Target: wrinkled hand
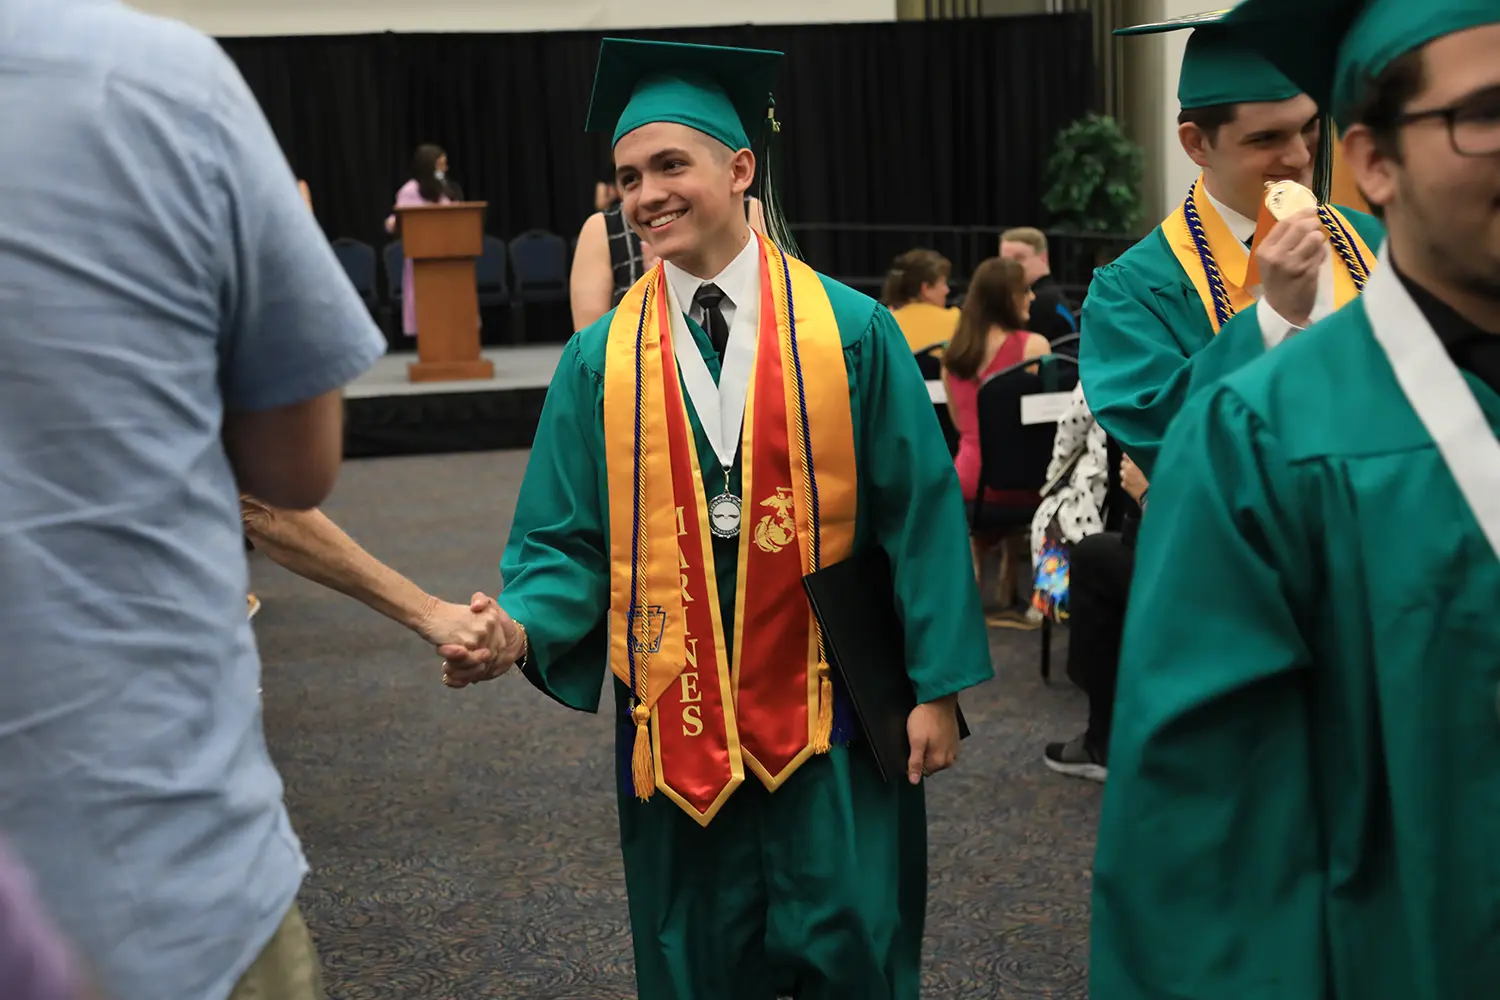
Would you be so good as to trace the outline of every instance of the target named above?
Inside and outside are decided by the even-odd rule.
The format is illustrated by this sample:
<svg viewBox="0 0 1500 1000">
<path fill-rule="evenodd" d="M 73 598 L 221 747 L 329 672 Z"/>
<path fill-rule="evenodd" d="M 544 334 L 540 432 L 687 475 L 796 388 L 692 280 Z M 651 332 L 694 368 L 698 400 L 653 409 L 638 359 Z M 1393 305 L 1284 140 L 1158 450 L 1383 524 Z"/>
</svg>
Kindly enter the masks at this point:
<svg viewBox="0 0 1500 1000">
<path fill-rule="evenodd" d="M 516 624 L 498 605 L 492 597 L 482 593 L 475 593 L 468 608 L 461 610 L 471 618 L 484 622 L 483 630 L 478 636 L 455 637 L 438 644 L 438 653 L 443 657 L 444 683 L 453 688 L 462 688 L 481 681 L 492 680 L 504 674 L 526 653 L 525 636 Z"/>
<path fill-rule="evenodd" d="M 1307 326 L 1316 303 L 1318 276 L 1325 257 L 1328 238 L 1315 210 L 1309 208 L 1277 223 L 1256 249 L 1266 303 L 1280 316 L 1297 327 Z"/>
<path fill-rule="evenodd" d="M 908 777 L 911 784 L 918 785 L 923 778 L 951 767 L 957 759 L 960 739 L 957 718 L 957 695 L 951 695 L 932 702 L 918 705 L 909 716 L 907 725 L 910 750 L 908 765 Z"/>
<path fill-rule="evenodd" d="M 1139 468 L 1127 455 L 1122 458 L 1120 472 L 1122 489 L 1138 504 L 1148 488 L 1148 481 Z"/>
<path fill-rule="evenodd" d="M 413 629 L 427 642 L 434 647 L 453 645 L 474 649 L 490 648 L 494 635 L 500 630 L 499 609 L 491 602 L 487 608 L 476 609 L 472 606 L 446 602 L 431 597 Z"/>
</svg>

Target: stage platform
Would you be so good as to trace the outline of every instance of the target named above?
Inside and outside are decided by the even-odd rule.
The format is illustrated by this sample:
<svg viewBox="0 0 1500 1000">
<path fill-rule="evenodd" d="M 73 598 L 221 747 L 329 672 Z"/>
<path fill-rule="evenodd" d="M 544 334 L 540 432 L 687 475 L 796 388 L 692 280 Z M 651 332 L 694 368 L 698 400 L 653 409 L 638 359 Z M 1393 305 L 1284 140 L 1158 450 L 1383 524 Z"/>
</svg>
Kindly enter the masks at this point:
<svg viewBox="0 0 1500 1000">
<path fill-rule="evenodd" d="M 562 343 L 484 349 L 483 356 L 495 364 L 493 379 L 429 383 L 408 382 L 407 364 L 417 358 L 414 352 L 395 352 L 381 358 L 370 372 L 346 388 L 345 457 L 350 458 L 531 448 L 547 388 L 563 351 Z M 946 420 L 945 395 L 941 381 L 927 382 L 930 399 L 939 410 L 941 422 Z"/>
<path fill-rule="evenodd" d="M 563 349 L 562 343 L 485 349 L 482 355 L 495 364 L 493 379 L 427 383 L 408 382 L 407 364 L 417 359 L 414 352 L 394 352 L 380 359 L 372 370 L 345 389 L 345 455 L 349 458 L 530 448 L 547 390 Z"/>
</svg>

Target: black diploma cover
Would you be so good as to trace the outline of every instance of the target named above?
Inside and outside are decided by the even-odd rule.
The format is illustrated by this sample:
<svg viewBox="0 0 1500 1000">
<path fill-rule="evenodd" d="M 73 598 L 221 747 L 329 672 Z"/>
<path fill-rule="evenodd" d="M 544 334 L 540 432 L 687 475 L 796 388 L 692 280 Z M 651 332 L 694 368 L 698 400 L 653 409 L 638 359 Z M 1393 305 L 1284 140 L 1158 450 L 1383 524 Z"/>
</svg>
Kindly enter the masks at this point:
<svg viewBox="0 0 1500 1000">
<path fill-rule="evenodd" d="M 890 561 L 883 549 L 873 546 L 848 559 L 804 576 L 804 586 L 816 619 L 822 627 L 826 656 L 850 696 L 862 735 L 874 755 L 883 779 L 888 782 L 895 776 L 905 777 L 910 748 L 907 733 L 907 719 L 917 703 L 906 665 L 903 625 L 897 612 Z M 956 711 L 961 739 L 970 733 L 961 710 Z"/>
</svg>

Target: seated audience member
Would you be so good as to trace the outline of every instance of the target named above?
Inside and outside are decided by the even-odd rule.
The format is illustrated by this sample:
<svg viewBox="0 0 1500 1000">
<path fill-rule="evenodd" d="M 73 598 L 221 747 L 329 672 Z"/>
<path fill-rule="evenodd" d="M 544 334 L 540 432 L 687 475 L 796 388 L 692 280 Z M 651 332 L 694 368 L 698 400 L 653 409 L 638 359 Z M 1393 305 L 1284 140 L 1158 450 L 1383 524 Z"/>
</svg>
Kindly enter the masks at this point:
<svg viewBox="0 0 1500 1000">
<path fill-rule="evenodd" d="M 1108 750 L 1120 651 L 1135 556 L 1134 546 L 1140 518 L 1144 514 L 1148 484 L 1143 474 L 1127 456 L 1121 460 L 1121 487 L 1138 505 L 1139 514 L 1126 516 L 1121 532 L 1102 532 L 1085 536 L 1069 550 L 1069 628 L 1068 676 L 1089 698 L 1089 717 L 1086 731 L 1068 742 L 1049 744 L 1044 751 L 1044 763 L 1055 772 L 1101 782 L 1107 779 Z"/>
<path fill-rule="evenodd" d="M 1033 519 L 1031 529 L 1031 549 L 1033 566 L 1037 564 L 1049 542 L 1072 545 L 1089 535 L 1105 530 L 1104 521 L 1110 481 L 1110 452 L 1107 435 L 1092 416 L 1080 383 L 1075 389 L 1068 409 L 1058 421 L 1052 457 L 1048 467 L 1042 501 Z"/>
<path fill-rule="evenodd" d="M 913 249 L 895 258 L 885 280 L 880 301 L 890 309 L 904 334 L 914 354 L 947 342 L 953 337 L 959 321 L 959 309 L 946 306 L 950 291 L 951 262 L 933 250 Z"/>
<path fill-rule="evenodd" d="M 575 331 L 586 328 L 614 308 L 636 281 L 656 264 L 657 258 L 625 216 L 614 182 L 612 163 L 607 169 L 608 182 L 602 180 L 596 193 L 596 204 L 607 204 L 587 219 L 579 232 L 569 280 L 571 313 Z M 745 203 L 748 224 L 757 232 L 765 232 L 761 202 L 746 194 Z"/>
<path fill-rule="evenodd" d="M 1047 238 L 1040 230 L 1029 227 L 1010 229 L 1001 235 L 1000 256 L 1018 261 L 1025 269 L 1028 281 L 1036 297 L 1032 307 L 1031 329 L 1055 342 L 1066 336 L 1078 333 L 1079 329 L 1073 305 L 1063 296 L 1051 274 Z"/>
<path fill-rule="evenodd" d="M 965 502 L 972 503 L 978 495 L 981 464 L 977 394 L 985 378 L 1028 359 L 1048 354 L 1050 345 L 1046 338 L 1026 331 L 1032 295 L 1020 264 L 1001 258 L 990 258 L 979 265 L 970 282 L 957 327 L 943 357 L 943 379 L 949 413 L 961 439 L 954 462 Z M 1012 603 L 1015 587 L 1004 582 L 1013 579 L 1024 553 L 1024 545 L 1007 553 L 1001 576 L 1003 600 L 1007 607 Z M 984 503 L 1030 507 L 1037 504 L 1038 494 L 1011 495 L 993 490 L 986 493 Z M 983 551 L 992 540 L 974 540 L 975 574 L 979 576 Z"/>
</svg>

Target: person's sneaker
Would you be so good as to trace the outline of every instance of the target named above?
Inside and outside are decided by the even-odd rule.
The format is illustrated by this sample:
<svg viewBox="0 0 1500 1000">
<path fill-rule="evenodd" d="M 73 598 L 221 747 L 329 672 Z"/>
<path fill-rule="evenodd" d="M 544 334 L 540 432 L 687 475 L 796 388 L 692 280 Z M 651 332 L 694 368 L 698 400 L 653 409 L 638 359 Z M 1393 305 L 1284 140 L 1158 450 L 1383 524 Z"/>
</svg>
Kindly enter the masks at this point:
<svg viewBox="0 0 1500 1000">
<path fill-rule="evenodd" d="M 247 595 L 248 618 L 252 620 L 261 608 L 261 601 L 252 593 Z"/>
<path fill-rule="evenodd" d="M 989 627 L 1026 631 L 1034 631 L 1040 629 L 1042 621 L 1042 615 L 1034 609 L 1020 605 L 1016 605 L 1002 611 L 986 615 L 986 622 Z"/>
<path fill-rule="evenodd" d="M 1069 742 L 1048 744 L 1044 752 L 1044 764 L 1057 773 L 1102 783 L 1107 780 L 1107 768 L 1088 745 L 1084 736 L 1080 735 Z"/>
</svg>

